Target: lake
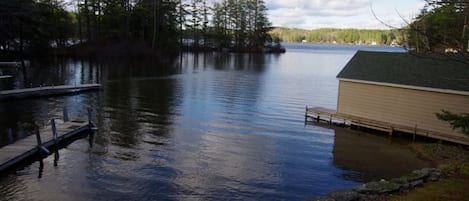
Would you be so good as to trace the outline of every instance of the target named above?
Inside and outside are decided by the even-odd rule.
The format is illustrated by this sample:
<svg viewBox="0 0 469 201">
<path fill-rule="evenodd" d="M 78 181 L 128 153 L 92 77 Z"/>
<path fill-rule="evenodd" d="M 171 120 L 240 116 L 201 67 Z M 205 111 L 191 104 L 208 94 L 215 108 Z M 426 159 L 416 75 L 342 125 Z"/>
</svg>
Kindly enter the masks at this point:
<svg viewBox="0 0 469 201">
<path fill-rule="evenodd" d="M 54 156 L 49 156 L 41 161 L 34 161 L 0 178 L 0 200 L 242 200 L 300 200 L 324 194 L 335 189 L 349 188 L 371 180 L 396 177 L 431 164 L 418 158 L 409 148 L 409 142 L 400 138 L 369 134 L 344 128 L 332 127 L 304 123 L 305 106 L 318 106 L 336 109 L 338 80 L 334 78 L 358 49 L 377 51 L 404 51 L 398 48 L 325 45 L 285 44 L 287 54 L 184 53 L 173 61 L 161 64 L 148 61 L 123 60 L 93 61 L 60 60 L 45 62 L 31 62 L 31 66 L 25 69 L 4 69 L 2 73 L 14 76 L 0 81 L 0 89 L 7 89 L 43 85 L 75 84 L 94 82 L 102 83 L 105 90 L 74 95 L 4 102 L 0 103 L 0 142 L 4 145 L 10 141 L 20 139 L 30 133 L 33 125 L 44 126 L 50 118 L 61 118 L 63 106 L 67 107 L 71 117 L 85 117 L 87 107 L 93 108 L 99 129 L 89 144 L 89 138 L 79 139 L 60 151 L 59 163 L 54 167 Z M 7 135 L 7 128 L 12 128 L 12 137 Z"/>
</svg>

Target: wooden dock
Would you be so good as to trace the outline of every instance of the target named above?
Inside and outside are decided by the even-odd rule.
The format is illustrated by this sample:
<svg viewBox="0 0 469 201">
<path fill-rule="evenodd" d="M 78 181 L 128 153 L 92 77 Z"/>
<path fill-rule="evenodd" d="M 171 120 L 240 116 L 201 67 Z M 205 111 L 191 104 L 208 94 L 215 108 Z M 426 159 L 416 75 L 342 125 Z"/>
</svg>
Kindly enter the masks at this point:
<svg viewBox="0 0 469 201">
<path fill-rule="evenodd" d="M 8 75 L 2 75 L 1 74 L 0 79 L 4 79 L 11 78 L 14 76 Z"/>
<path fill-rule="evenodd" d="M 423 129 L 417 127 L 417 125 L 413 127 L 402 125 L 394 124 L 386 122 L 349 115 L 339 113 L 335 110 L 319 107 L 308 108 L 306 105 L 305 114 L 305 123 L 309 120 L 320 122 L 326 122 L 330 124 L 338 124 L 347 125 L 370 129 L 385 132 L 391 135 L 396 131 L 413 135 L 414 140 L 416 135 L 421 136 L 462 144 L 469 145 L 469 142 L 467 138 L 460 137 L 456 136 L 450 136 L 446 134 Z"/>
<path fill-rule="evenodd" d="M 27 98 L 34 97 L 39 97 L 65 94 L 81 92 L 86 91 L 100 89 L 102 84 L 81 84 L 79 85 L 69 85 L 51 86 L 28 88 L 21 89 L 7 90 L 0 91 L 0 100 L 15 99 Z"/>
<path fill-rule="evenodd" d="M 50 125 L 40 131 L 38 129 L 35 134 L 0 148 L 0 173 L 19 163 L 38 154 L 42 154 L 46 155 L 50 154 L 51 148 L 58 149 L 60 145 L 76 137 L 85 132 L 96 130 L 95 124 L 91 120 L 91 114 L 89 109 L 88 121 L 71 121 L 56 123 L 56 119 L 52 119 Z"/>
<path fill-rule="evenodd" d="M 16 67 L 21 65 L 21 62 L 0 62 L 0 66 L 12 67 Z"/>
</svg>

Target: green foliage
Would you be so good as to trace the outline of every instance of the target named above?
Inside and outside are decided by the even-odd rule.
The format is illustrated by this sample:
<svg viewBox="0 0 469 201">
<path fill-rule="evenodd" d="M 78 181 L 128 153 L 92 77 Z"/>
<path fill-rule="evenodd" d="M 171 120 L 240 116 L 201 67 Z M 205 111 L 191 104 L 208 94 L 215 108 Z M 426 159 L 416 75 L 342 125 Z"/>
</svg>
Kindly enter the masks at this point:
<svg viewBox="0 0 469 201">
<path fill-rule="evenodd" d="M 264 46 L 264 43 L 271 39 L 268 33 L 272 27 L 267 17 L 267 9 L 263 0 L 225 0 L 220 3 L 215 3 L 213 9 L 213 20 L 212 20 L 216 34 L 215 39 L 219 47 L 230 47 L 233 40 L 235 47 L 257 46 L 255 47 Z"/>
<path fill-rule="evenodd" d="M 349 29 L 341 29 L 325 28 L 313 30 L 292 29 L 286 28 L 276 28 L 269 33 L 279 36 L 283 41 L 290 42 L 301 42 L 305 39 L 307 42 L 320 43 L 328 43 L 351 44 L 365 44 L 372 45 L 370 44 L 383 45 L 397 45 L 401 43 L 402 39 L 400 31 L 396 30 L 371 30 Z"/>
<path fill-rule="evenodd" d="M 416 20 L 409 25 L 408 40 L 409 46 L 414 47 L 420 52 L 442 52 L 449 48 L 462 52 L 467 49 L 467 44 L 469 39 L 467 31 L 467 21 L 469 16 L 469 12 L 468 8 L 469 2 L 465 1 L 451 0 L 426 0 L 426 6 L 417 17 Z"/>
<path fill-rule="evenodd" d="M 266 33 L 272 28 L 266 14 L 267 10 L 264 0 L 224 0 L 209 6 L 208 0 L 78 0 L 71 1 L 65 0 L 7 0 L 0 2 L 0 51 L 11 50 L 19 52 L 27 51 L 32 53 L 36 51 L 41 52 L 45 49 L 66 46 L 68 41 L 79 39 L 81 45 L 92 47 L 98 47 L 115 44 L 129 44 L 134 43 L 145 48 L 151 47 L 155 51 L 174 51 L 183 44 L 184 38 L 193 40 L 196 47 L 200 42 L 206 47 L 215 43 L 220 47 L 262 47 L 267 42 L 271 42 L 272 38 Z M 65 10 L 65 3 L 75 9 L 71 11 Z"/>
<path fill-rule="evenodd" d="M 20 0 L 14 1 L 9 0 L 5 1 L 0 1 L 0 51 L 11 51 L 15 52 L 35 54 L 47 52 L 46 50 L 52 47 L 58 47 L 65 46 L 66 42 L 73 34 L 73 15 L 64 9 L 62 1 L 42 0 Z"/>
<path fill-rule="evenodd" d="M 441 120 L 449 122 L 453 129 L 461 129 L 463 133 L 469 135 L 469 114 L 466 113 L 462 114 L 455 114 L 445 110 L 441 110 L 443 111 L 440 113 L 436 113 L 437 118 Z"/>
</svg>

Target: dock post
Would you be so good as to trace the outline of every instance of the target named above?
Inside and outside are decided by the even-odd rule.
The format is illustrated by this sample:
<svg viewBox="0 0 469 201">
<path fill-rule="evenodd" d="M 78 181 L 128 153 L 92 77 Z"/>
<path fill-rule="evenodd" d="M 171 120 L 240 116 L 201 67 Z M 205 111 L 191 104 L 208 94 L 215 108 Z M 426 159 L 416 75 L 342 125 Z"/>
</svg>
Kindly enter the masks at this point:
<svg viewBox="0 0 469 201">
<path fill-rule="evenodd" d="M 305 117 L 304 122 L 306 126 L 308 112 L 308 107 L 306 104 L 305 109 Z"/>
<path fill-rule="evenodd" d="M 13 141 L 13 133 L 11 128 L 8 128 L 7 132 L 8 136 L 8 143 L 12 143 Z"/>
<path fill-rule="evenodd" d="M 68 122 L 69 120 L 68 111 L 66 106 L 64 106 L 63 109 L 63 118 L 64 122 Z"/>
<path fill-rule="evenodd" d="M 56 150 L 58 147 L 58 135 L 55 122 L 55 121 L 54 117 L 52 120 L 51 118 L 51 124 L 53 137 Z"/>
<path fill-rule="evenodd" d="M 60 157 L 58 150 L 58 148 L 57 148 L 54 153 L 54 166 L 58 166 L 58 161 Z"/>
<path fill-rule="evenodd" d="M 88 140 L 90 149 L 91 148 L 93 148 L 94 132 L 91 132 L 89 135 L 89 139 Z"/>
<path fill-rule="evenodd" d="M 40 133 L 38 128 L 36 128 L 36 133 L 35 131 L 38 147 L 38 151 L 41 151 L 46 154 L 50 154 L 50 151 L 42 145 L 42 141 L 40 135 Z"/>
<path fill-rule="evenodd" d="M 42 178 L 43 170 L 44 168 L 44 164 L 42 159 L 41 158 L 39 162 L 39 166 L 38 177 L 39 179 Z"/>
<path fill-rule="evenodd" d="M 17 132 L 18 139 L 19 138 L 21 138 L 25 136 L 25 133 L 23 127 L 20 122 L 17 122 L 16 124 L 18 129 Z"/>
<path fill-rule="evenodd" d="M 91 108 L 88 107 L 87 109 L 88 113 L 88 122 L 91 130 L 96 131 L 94 130 L 98 130 L 97 126 L 96 125 L 92 120 L 92 115 Z"/>
</svg>

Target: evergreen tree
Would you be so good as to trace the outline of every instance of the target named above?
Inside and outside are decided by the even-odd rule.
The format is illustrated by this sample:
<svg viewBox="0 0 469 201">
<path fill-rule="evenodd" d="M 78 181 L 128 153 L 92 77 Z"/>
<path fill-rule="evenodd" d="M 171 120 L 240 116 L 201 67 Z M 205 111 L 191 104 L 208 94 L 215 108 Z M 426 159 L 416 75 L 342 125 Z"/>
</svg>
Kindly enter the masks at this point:
<svg viewBox="0 0 469 201">
<path fill-rule="evenodd" d="M 266 13 L 267 9 L 263 0 L 225 0 L 220 3 L 216 3 L 213 10 L 214 12 L 212 22 L 216 30 L 218 30 L 218 44 L 220 44 L 224 47 L 229 47 L 231 42 L 235 43 L 236 48 L 241 48 L 249 46 L 256 47 L 262 47 L 270 38 L 268 33 L 271 29 L 271 24 L 268 19 Z"/>
<path fill-rule="evenodd" d="M 458 0 L 426 0 L 427 4 L 416 19 L 409 27 L 409 45 L 415 47 L 419 51 L 423 52 L 432 51 L 441 52 L 448 48 L 456 49 L 460 52 L 466 52 L 469 38 L 467 31 L 467 22 L 469 15 L 469 2 Z"/>
</svg>

